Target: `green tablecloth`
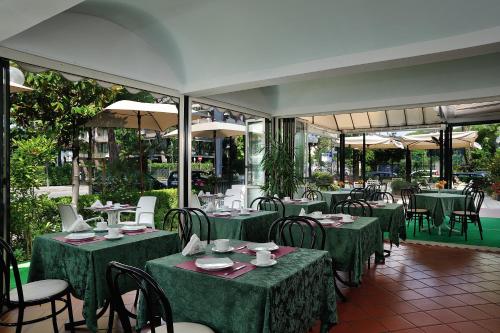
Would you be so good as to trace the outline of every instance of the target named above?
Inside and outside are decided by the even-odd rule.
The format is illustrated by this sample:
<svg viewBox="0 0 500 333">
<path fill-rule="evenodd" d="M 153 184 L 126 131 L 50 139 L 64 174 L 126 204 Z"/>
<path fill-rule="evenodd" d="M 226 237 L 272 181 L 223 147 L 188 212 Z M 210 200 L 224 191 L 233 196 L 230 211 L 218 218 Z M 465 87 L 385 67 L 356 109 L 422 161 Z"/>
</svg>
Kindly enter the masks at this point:
<svg viewBox="0 0 500 333">
<path fill-rule="evenodd" d="M 346 271 L 353 270 L 353 283 L 360 283 L 363 270 L 364 264 L 374 252 L 379 257 L 383 257 L 383 238 L 378 217 L 360 217 L 354 223 L 346 224 L 339 228 L 331 227 L 325 227 L 326 237 L 325 249 L 329 252 L 335 263 L 337 270 Z"/>
<path fill-rule="evenodd" d="M 256 242 L 267 242 L 268 234 L 271 224 L 280 216 L 278 212 L 270 211 L 256 211 L 258 212 L 253 212 L 248 216 L 237 216 L 225 218 L 209 216 L 209 218 L 211 225 L 211 239 L 225 238 L 251 241 Z M 199 224 L 195 223 L 193 228 L 195 233 L 199 234 Z M 206 239 L 206 228 L 204 228 L 203 239 Z"/>
<path fill-rule="evenodd" d="M 329 211 L 334 207 L 331 207 L 332 203 L 334 206 L 336 203 L 347 199 L 350 194 L 350 191 L 322 191 L 323 199 L 326 203 L 329 210 Z"/>
<path fill-rule="evenodd" d="M 328 326 L 337 322 L 336 303 L 331 260 L 325 251 L 299 249 L 278 259 L 278 265 L 266 268 L 257 268 L 241 276 L 231 280 L 178 268 L 174 265 L 197 258 L 184 256 L 177 254 L 150 261 L 146 265 L 146 271 L 151 274 L 165 291 L 172 307 L 174 321 L 190 321 L 204 324 L 210 327 L 218 333 L 261 332 L 275 332 L 300 333 L 307 332 L 317 319 L 321 319 L 323 323 L 322 332 L 326 332 Z M 249 262 L 253 257 L 243 254 L 234 253 L 226 256 L 241 262 Z M 142 323 L 143 303 L 139 301 L 139 322 Z M 242 242 L 234 241 L 235 246 Z"/>
<path fill-rule="evenodd" d="M 462 190 L 452 189 L 443 189 L 442 188 L 441 193 L 454 194 L 462 194 Z M 439 193 L 439 190 L 437 189 L 423 189 L 422 188 L 421 193 Z"/>
<path fill-rule="evenodd" d="M 465 195 L 458 194 L 436 193 L 422 193 L 420 194 L 416 194 L 416 202 L 417 208 L 424 208 L 429 210 L 433 220 L 433 224 L 438 227 L 442 225 L 446 216 L 450 216 L 453 210 L 464 210 Z"/>
<path fill-rule="evenodd" d="M 178 252 L 180 247 L 177 233 L 162 231 L 148 233 L 131 236 L 126 236 L 121 239 L 112 241 L 103 241 L 77 246 L 68 244 L 52 239 L 57 236 L 65 235 L 68 233 L 59 233 L 40 236 L 35 239 L 29 273 L 29 282 L 45 279 L 62 279 L 68 281 L 72 288 L 73 295 L 84 301 L 83 312 L 87 327 L 93 332 L 97 331 L 96 311 L 104 305 L 108 295 L 105 276 L 107 265 L 110 261 L 116 261 L 142 269 L 147 261 Z"/>
<path fill-rule="evenodd" d="M 291 203 L 284 203 L 285 209 L 285 216 L 299 215 L 302 208 L 304 209 L 306 214 L 311 213 L 315 211 L 320 211 L 327 214 L 328 209 L 325 201 L 315 200 L 315 201 Z"/>
</svg>

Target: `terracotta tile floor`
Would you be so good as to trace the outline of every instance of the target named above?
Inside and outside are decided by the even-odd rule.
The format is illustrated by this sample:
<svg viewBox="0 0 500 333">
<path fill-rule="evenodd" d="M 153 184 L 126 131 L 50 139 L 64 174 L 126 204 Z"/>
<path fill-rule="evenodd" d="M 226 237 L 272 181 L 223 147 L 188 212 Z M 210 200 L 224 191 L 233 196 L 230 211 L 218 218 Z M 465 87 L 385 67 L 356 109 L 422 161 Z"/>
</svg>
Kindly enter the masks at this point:
<svg viewBox="0 0 500 333">
<path fill-rule="evenodd" d="M 359 288 L 342 289 L 349 300 L 345 303 L 338 302 L 339 324 L 332 328 L 330 332 L 339 333 L 354 332 L 358 333 L 383 332 L 413 332 L 417 333 L 428 332 L 463 332 L 467 333 L 484 332 L 500 332 L 500 253 L 492 253 L 444 247 L 417 245 L 403 245 L 399 248 L 394 248 L 392 254 L 386 261 L 386 265 L 372 265 L 371 270 L 366 270 L 362 284 Z M 38 324 L 26 326 L 22 331 L 28 333 L 52 332 L 52 324 L 50 320 Z M 30 317 L 48 313 L 50 307 L 38 307 L 27 312 Z M 99 320 L 101 332 L 105 331 L 108 318 L 107 315 Z M 81 313 L 82 301 L 74 300 L 75 314 Z M 58 323 L 62 332 L 64 328 L 65 316 L 60 316 Z M 115 332 L 121 332 L 119 325 L 115 320 Z M 10 329 L 0 328 L 0 332 L 15 332 Z M 128 302 L 133 303 L 133 295 L 129 295 Z M 318 333 L 319 324 L 311 332 Z M 80 328 L 77 332 L 89 332 Z M 14 312 L 9 318 L 15 318 Z"/>
<path fill-rule="evenodd" d="M 359 288 L 342 289 L 349 300 L 345 303 L 338 302 L 338 310 L 340 323 L 330 330 L 335 333 L 354 332 L 464 332 L 468 333 L 483 332 L 500 332 L 500 253 L 494 253 L 435 246 L 413 245 L 403 245 L 399 248 L 394 248 L 385 265 L 376 265 L 365 271 L 363 282 Z M 318 324 L 311 332 L 319 333 Z"/>
</svg>

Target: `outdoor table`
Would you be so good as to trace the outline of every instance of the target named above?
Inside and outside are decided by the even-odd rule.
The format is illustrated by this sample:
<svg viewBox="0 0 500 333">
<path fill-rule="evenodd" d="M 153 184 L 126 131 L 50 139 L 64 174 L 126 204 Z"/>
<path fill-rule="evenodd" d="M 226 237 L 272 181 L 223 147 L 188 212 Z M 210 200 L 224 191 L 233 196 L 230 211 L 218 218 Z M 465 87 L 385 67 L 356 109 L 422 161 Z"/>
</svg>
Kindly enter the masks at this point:
<svg viewBox="0 0 500 333">
<path fill-rule="evenodd" d="M 334 261 L 336 269 L 340 271 L 353 271 L 353 283 L 360 284 L 364 265 L 371 256 L 375 253 L 377 260 L 383 260 L 383 237 L 378 217 L 359 217 L 352 223 L 346 223 L 339 227 L 330 226 L 325 224 L 324 227 L 326 235 L 325 250 L 327 250 Z"/>
<path fill-rule="evenodd" d="M 120 212 L 132 210 L 139 208 L 140 207 L 128 205 L 120 205 L 120 207 L 119 207 L 112 205 L 113 206 L 95 207 L 88 207 L 84 208 L 95 212 L 103 212 L 107 213 L 108 217 L 107 221 L 109 225 L 117 224 L 118 222 L 118 217 Z"/>
<path fill-rule="evenodd" d="M 280 216 L 278 212 L 272 211 L 255 211 L 246 216 L 237 215 L 226 217 L 218 217 L 208 214 L 211 228 L 211 239 L 232 239 L 245 240 L 255 242 L 267 242 L 268 234 L 271 224 Z M 194 223 L 193 232 L 200 235 L 199 223 Z M 206 239 L 206 228 L 203 228 L 202 239 Z"/>
<path fill-rule="evenodd" d="M 440 193 L 421 193 L 415 194 L 416 200 L 416 208 L 424 208 L 429 210 L 433 221 L 433 225 L 438 228 L 439 235 L 441 232 L 441 227 L 443 224 L 446 216 L 450 216 L 454 210 L 464 210 L 465 195 L 458 194 Z"/>
<path fill-rule="evenodd" d="M 327 214 L 327 205 L 325 201 L 321 200 L 311 200 L 307 202 L 300 202 L 296 201 L 292 202 L 287 202 L 283 201 L 285 209 L 285 216 L 299 215 L 302 208 L 304 209 L 306 214 L 311 213 L 315 211 L 320 211 Z M 281 207 L 280 209 L 280 215 L 281 213 Z"/>
<path fill-rule="evenodd" d="M 440 190 L 436 189 L 423 189 L 422 188 L 421 193 L 439 193 L 456 194 L 462 194 L 462 190 L 454 189 L 444 189 Z"/>
<path fill-rule="evenodd" d="M 248 262 L 256 257 L 247 254 L 237 253 L 218 255 L 208 249 L 206 253 L 199 256 L 184 256 L 176 254 L 147 262 L 146 269 L 166 292 L 171 305 L 174 321 L 197 322 L 208 326 L 218 333 L 293 332 L 307 332 L 314 324 L 317 319 L 322 319 L 322 332 L 326 333 L 329 327 L 337 322 L 336 299 L 331 261 L 326 251 L 298 249 L 279 258 L 275 266 L 262 268 L 258 267 L 239 276 L 231 279 L 183 269 L 175 266 L 179 264 L 194 260 L 198 257 L 210 256 L 227 257 L 239 262 Z M 138 322 L 143 325 L 144 302 L 139 301 Z M 245 242 L 232 241 L 232 246 L 236 247 Z"/>
<path fill-rule="evenodd" d="M 29 282 L 45 279 L 61 279 L 67 281 L 70 285 L 74 296 L 84 301 L 83 312 L 84 322 L 77 324 L 84 324 L 93 332 L 97 332 L 97 320 L 106 308 L 109 298 L 105 275 L 107 264 L 111 261 L 116 261 L 142 269 L 147 261 L 175 253 L 180 250 L 179 238 L 177 233 L 157 230 L 153 232 L 146 232 L 141 234 L 127 235 L 120 239 L 110 241 L 106 240 L 86 244 L 76 245 L 65 243 L 53 238 L 67 235 L 69 233 L 58 233 L 46 234 L 35 238 L 29 273 Z M 100 314 L 95 314 L 99 308 L 103 308 Z"/>
<path fill-rule="evenodd" d="M 373 213 L 373 217 L 379 217 L 379 224 L 382 232 L 388 232 L 391 242 L 397 246 L 399 246 L 400 232 L 400 228 L 406 229 L 404 208 L 403 204 L 395 203 L 386 203 L 384 207 L 378 207 L 371 205 Z M 361 209 L 359 208 L 353 208 L 352 210 L 354 213 Z M 401 235 L 403 239 L 407 235 Z"/>
<path fill-rule="evenodd" d="M 323 196 L 323 201 L 324 199 L 330 212 L 333 207 L 331 205 L 335 206 L 334 205 L 339 202 L 345 200 L 349 197 L 350 193 L 350 190 L 340 190 L 338 191 L 321 191 L 321 192 Z"/>
</svg>

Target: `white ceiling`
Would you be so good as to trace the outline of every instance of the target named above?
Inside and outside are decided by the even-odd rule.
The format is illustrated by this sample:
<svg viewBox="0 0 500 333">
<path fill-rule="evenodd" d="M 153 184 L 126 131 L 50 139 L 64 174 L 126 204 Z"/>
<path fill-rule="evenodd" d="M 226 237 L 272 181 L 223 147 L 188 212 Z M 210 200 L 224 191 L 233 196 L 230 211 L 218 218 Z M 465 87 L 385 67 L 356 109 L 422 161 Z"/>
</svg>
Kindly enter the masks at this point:
<svg viewBox="0 0 500 333">
<path fill-rule="evenodd" d="M 430 105 L 457 100 L 492 99 L 500 95 L 500 0 L 377 0 L 210 0 L 86 0 L 47 0 L 42 2 L 34 0 L 0 1 L 0 56 L 72 71 L 102 78 L 106 75 L 148 84 L 190 95 L 241 106 L 279 116 L 322 114 L 353 110 L 410 108 L 419 105 Z"/>
</svg>

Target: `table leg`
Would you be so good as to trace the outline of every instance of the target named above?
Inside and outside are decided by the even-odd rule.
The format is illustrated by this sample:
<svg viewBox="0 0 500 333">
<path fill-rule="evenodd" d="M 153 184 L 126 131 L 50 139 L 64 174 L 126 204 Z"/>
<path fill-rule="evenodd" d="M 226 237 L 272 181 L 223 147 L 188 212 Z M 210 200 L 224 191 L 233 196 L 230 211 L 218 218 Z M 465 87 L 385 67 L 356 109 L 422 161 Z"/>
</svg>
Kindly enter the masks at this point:
<svg viewBox="0 0 500 333">
<path fill-rule="evenodd" d="M 71 327 L 75 328 L 75 327 L 87 325 L 85 319 L 81 319 L 83 320 L 75 321 L 74 320 L 73 325 L 72 325 L 69 323 L 65 323 L 65 329 L 70 331 Z M 99 312 L 97 314 L 96 320 L 97 319 L 101 318 L 108 309 L 110 302 L 109 300 L 106 300 L 103 306 Z"/>
</svg>

